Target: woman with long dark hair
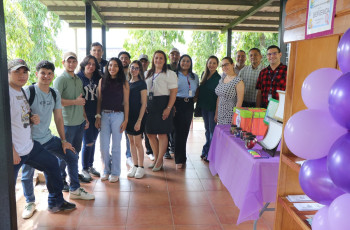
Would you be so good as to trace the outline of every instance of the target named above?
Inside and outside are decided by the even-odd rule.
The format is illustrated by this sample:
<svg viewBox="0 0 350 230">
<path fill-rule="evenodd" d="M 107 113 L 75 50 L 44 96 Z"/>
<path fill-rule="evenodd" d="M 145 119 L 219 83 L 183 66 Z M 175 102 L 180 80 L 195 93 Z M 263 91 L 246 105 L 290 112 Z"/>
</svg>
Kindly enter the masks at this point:
<svg viewBox="0 0 350 230">
<path fill-rule="evenodd" d="M 117 58 L 113 56 L 107 64 L 105 75 L 106 76 L 99 81 L 98 90 L 99 94 L 97 108 L 96 122 L 95 124 L 96 128 L 101 129 L 100 136 L 100 146 L 103 165 L 103 174 L 100 180 L 109 180 L 110 183 L 118 182 L 121 171 L 121 146 L 120 144 L 123 132 L 127 126 L 129 114 L 129 84 L 126 79 L 121 61 Z M 112 137 L 112 144 L 111 155 L 110 152 L 110 145 L 111 135 Z"/>
<path fill-rule="evenodd" d="M 241 78 L 237 76 L 234 70 L 234 63 L 231 57 L 226 57 L 221 60 L 221 65 L 223 72 L 227 75 L 220 80 L 218 85 L 215 90 L 215 92 L 218 96 L 215 117 L 215 121 L 219 124 L 231 124 L 233 113 L 233 107 L 241 107 L 243 102 L 244 94 L 244 84 Z"/>
<path fill-rule="evenodd" d="M 163 155 L 164 155 L 168 145 L 168 139 L 167 134 L 173 131 L 173 119 L 174 109 L 173 107 L 175 102 L 177 91 L 177 78 L 175 72 L 167 69 L 167 59 L 165 53 L 159 50 L 154 53 L 152 61 L 152 68 L 146 72 L 146 80 L 148 96 L 147 108 L 148 114 L 146 122 L 146 130 L 153 152 L 155 159 L 154 164 L 148 166 L 154 171 L 158 171 L 162 169 L 163 165 Z"/>
<path fill-rule="evenodd" d="M 195 93 L 199 85 L 199 80 L 197 75 L 192 72 L 192 58 L 186 54 L 181 56 L 178 65 L 176 73 L 178 78 L 178 90 L 176 98 L 175 105 L 176 111 L 174 119 L 175 131 L 175 158 L 176 168 L 181 168 L 185 167 L 186 161 L 186 144 L 189 131 L 193 116 L 194 106 L 194 101 L 193 101 Z"/>
<path fill-rule="evenodd" d="M 129 171 L 127 175 L 129 177 L 134 177 L 138 179 L 143 177 L 145 173 L 143 162 L 144 162 L 144 151 L 142 143 L 142 135 L 144 131 L 145 121 L 144 116 L 146 108 L 147 102 L 147 86 L 144 80 L 144 75 L 141 62 L 135 59 L 130 65 L 128 73 L 129 83 L 130 87 L 129 106 L 129 116 L 128 123 L 126 128 L 126 132 L 129 139 L 132 158 L 134 165 Z"/>
<path fill-rule="evenodd" d="M 211 141 L 216 124 L 215 120 L 214 120 L 216 108 L 217 96 L 215 93 L 215 89 L 217 86 L 221 77 L 218 73 L 217 69 L 219 62 L 218 58 L 215 56 L 210 56 L 207 61 L 205 70 L 202 75 L 201 82 L 199 88 L 199 94 L 197 103 L 199 108 L 201 108 L 203 118 L 205 126 L 205 130 L 206 142 L 203 147 L 201 157 L 203 160 L 208 161 L 207 159 Z"/>
<path fill-rule="evenodd" d="M 82 155 L 82 173 L 85 179 L 92 179 L 90 175 L 91 174 L 95 176 L 100 177 L 100 173 L 93 167 L 95 148 L 95 142 L 97 138 L 99 131 L 93 124 L 95 124 L 95 118 L 97 107 L 97 88 L 101 75 L 99 70 L 100 68 L 97 59 L 91 55 L 87 55 L 80 64 L 80 70 L 78 74 L 77 74 L 83 83 L 83 86 L 85 94 L 85 102 L 86 100 L 85 108 L 85 112 L 90 125 L 88 129 L 84 130 L 83 138 Z"/>
</svg>

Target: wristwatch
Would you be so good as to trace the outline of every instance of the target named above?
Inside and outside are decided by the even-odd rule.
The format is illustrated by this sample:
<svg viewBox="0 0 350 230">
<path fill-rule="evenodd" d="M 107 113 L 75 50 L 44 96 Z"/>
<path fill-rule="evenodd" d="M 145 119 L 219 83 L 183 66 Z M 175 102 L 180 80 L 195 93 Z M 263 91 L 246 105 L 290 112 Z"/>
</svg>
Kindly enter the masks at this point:
<svg viewBox="0 0 350 230">
<path fill-rule="evenodd" d="M 168 105 L 167 109 L 171 109 L 170 105 L 169 107 Z"/>
<path fill-rule="evenodd" d="M 101 118 L 101 115 L 100 114 L 96 114 L 95 117 L 96 118 Z"/>
<path fill-rule="evenodd" d="M 62 145 L 63 143 L 67 143 L 68 142 L 65 138 L 64 140 L 61 140 Z"/>
</svg>

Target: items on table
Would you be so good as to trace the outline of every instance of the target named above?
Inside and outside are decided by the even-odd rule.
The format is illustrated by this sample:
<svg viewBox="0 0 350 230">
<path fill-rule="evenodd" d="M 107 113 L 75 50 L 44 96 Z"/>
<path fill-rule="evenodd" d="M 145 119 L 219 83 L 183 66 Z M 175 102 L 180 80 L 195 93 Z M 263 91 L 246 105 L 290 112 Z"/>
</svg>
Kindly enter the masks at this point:
<svg viewBox="0 0 350 230">
<path fill-rule="evenodd" d="M 245 131 L 253 133 L 255 135 L 263 136 L 266 132 L 268 127 L 264 122 L 264 118 L 266 113 L 266 109 L 260 108 L 236 108 L 235 106 L 234 110 L 234 114 L 232 118 L 232 124 L 236 125 L 241 128 Z"/>
</svg>

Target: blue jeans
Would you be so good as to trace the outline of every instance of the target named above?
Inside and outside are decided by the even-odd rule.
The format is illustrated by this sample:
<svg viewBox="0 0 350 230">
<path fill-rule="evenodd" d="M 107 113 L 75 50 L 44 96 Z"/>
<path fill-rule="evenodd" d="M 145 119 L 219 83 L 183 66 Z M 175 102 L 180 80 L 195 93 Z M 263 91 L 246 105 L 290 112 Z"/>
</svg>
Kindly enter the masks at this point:
<svg viewBox="0 0 350 230">
<path fill-rule="evenodd" d="M 94 116 L 87 116 L 88 120 L 90 124 L 88 129 L 84 130 L 83 137 L 82 156 L 82 168 L 85 170 L 89 169 L 88 168 L 93 166 L 95 149 L 95 143 L 99 132 L 97 128 L 95 126 L 95 120 L 96 120 Z M 88 147 L 89 144 L 93 144 L 89 146 Z"/>
<path fill-rule="evenodd" d="M 126 156 L 127 158 L 131 157 L 130 146 L 129 138 L 128 137 L 126 132 L 124 131 L 125 136 L 126 140 Z"/>
<path fill-rule="evenodd" d="M 205 128 L 206 143 L 204 145 L 202 151 L 202 156 L 206 156 L 207 158 L 212 138 L 216 124 L 214 120 L 215 115 L 215 111 L 208 111 L 204 109 L 202 109 L 202 114 L 204 122 Z"/>
<path fill-rule="evenodd" d="M 100 139 L 100 148 L 104 174 L 110 174 L 114 176 L 120 176 L 121 170 L 121 144 L 122 134 L 120 131 L 120 127 L 124 119 L 124 113 L 120 112 L 106 113 L 102 112 L 101 124 Z M 110 146 L 111 134 L 112 136 L 112 142 L 111 155 L 110 152 Z"/>
<path fill-rule="evenodd" d="M 66 154 L 64 154 L 61 143 L 61 139 L 55 136 L 53 136 L 49 141 L 42 145 L 47 151 L 62 160 L 65 161 L 68 166 L 68 172 L 70 179 L 70 191 L 74 191 L 80 187 L 78 176 L 78 155 L 73 152 L 69 150 L 66 150 Z M 26 164 L 24 164 L 22 168 L 22 180 L 21 178 L 23 189 L 24 194 L 27 203 L 36 201 L 35 200 L 33 185 L 34 168 Z"/>
<path fill-rule="evenodd" d="M 84 130 L 85 124 L 86 122 L 84 121 L 81 125 L 73 126 L 64 126 L 65 132 L 65 136 L 67 141 L 72 144 L 72 145 L 75 149 L 77 156 L 78 157 L 79 157 L 79 153 L 81 149 L 82 141 Z M 59 164 L 60 166 L 62 179 L 65 180 L 65 179 L 67 175 L 65 170 L 67 165 L 65 161 L 61 159 L 59 159 Z"/>
<path fill-rule="evenodd" d="M 38 142 L 34 140 L 34 146 L 30 153 L 24 156 L 21 156 L 21 160 L 19 164 L 14 165 L 14 180 L 16 181 L 20 167 L 24 164 L 26 164 L 36 169 L 44 172 L 46 180 L 46 185 L 49 193 L 48 200 L 48 204 L 49 208 L 55 207 L 59 207 L 64 201 L 62 191 L 63 187 L 63 183 L 61 179 L 58 162 L 57 163 L 57 158 L 44 149 L 42 145 Z"/>
</svg>

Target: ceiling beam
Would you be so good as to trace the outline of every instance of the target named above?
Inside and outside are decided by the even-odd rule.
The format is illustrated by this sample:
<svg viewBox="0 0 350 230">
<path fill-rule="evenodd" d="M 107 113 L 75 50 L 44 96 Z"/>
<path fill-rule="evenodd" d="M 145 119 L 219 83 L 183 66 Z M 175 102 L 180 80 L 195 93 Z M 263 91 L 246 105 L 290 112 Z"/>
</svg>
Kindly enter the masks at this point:
<svg viewBox="0 0 350 230">
<path fill-rule="evenodd" d="M 90 4 L 92 8 L 92 13 L 97 20 L 103 25 L 107 26 L 107 25 L 106 22 L 103 17 L 100 13 L 98 8 L 95 4 L 93 0 L 84 0 L 82 1 L 86 4 Z M 108 29 L 106 26 L 106 30 L 108 30 Z"/>
<path fill-rule="evenodd" d="M 238 18 L 234 20 L 222 29 L 222 32 L 226 32 L 228 28 L 229 29 L 230 29 L 234 27 L 242 22 L 250 16 L 254 15 L 255 13 L 265 6 L 271 3 L 274 0 L 261 0 L 261 1 L 256 4 L 256 5 L 252 7 L 247 11 L 239 17 Z"/>
<path fill-rule="evenodd" d="M 167 29 L 188 30 L 186 29 L 199 30 L 222 30 L 222 27 L 218 26 L 200 25 L 186 25 L 164 24 L 131 24 L 127 23 L 123 24 L 112 23 L 108 23 L 109 28 L 116 28 L 137 29 L 160 29 L 162 30 Z M 231 29 L 234 31 L 245 31 L 266 32 L 272 32 L 276 33 L 278 32 L 278 28 L 270 27 L 245 27 L 241 26 L 239 27 L 235 27 Z M 69 26 L 75 28 L 80 28 L 85 27 L 85 23 L 70 23 Z M 92 24 L 93 27 L 97 27 L 101 26 L 97 23 Z"/>
<path fill-rule="evenodd" d="M 256 1 L 248 0 L 214 0 L 216 1 L 210 0 L 185 0 L 187 1 L 181 0 L 143 0 L 142 3 L 157 3 L 178 4 L 189 4 L 210 5 L 225 5 L 250 6 L 254 6 L 256 3 Z M 93 0 L 96 2 L 113 2 L 122 3 L 120 2 L 127 3 L 140 3 L 140 0 Z M 280 6 L 279 1 L 271 3 L 275 6 Z"/>
<path fill-rule="evenodd" d="M 162 30 L 171 29 L 183 30 L 187 29 L 200 30 L 220 30 L 221 28 L 220 26 L 216 26 L 198 25 L 185 25 L 165 24 L 134 24 L 128 23 L 118 24 L 108 23 L 109 28 L 116 28 L 137 29 L 158 29 Z M 83 23 L 69 23 L 69 26 L 75 28 L 81 28 L 85 26 L 85 24 Z M 94 23 L 96 24 L 93 24 L 93 27 L 99 27 L 99 24 Z"/>
<path fill-rule="evenodd" d="M 156 22 L 176 22 L 199 23 L 221 23 L 225 24 L 230 22 L 230 20 L 228 19 L 203 18 L 181 18 L 175 17 L 177 18 L 171 17 L 136 17 L 116 16 L 109 16 L 105 17 L 106 22 L 114 21 L 123 22 L 151 22 L 149 23 Z M 279 25 L 279 21 L 275 20 L 246 20 L 241 23 L 241 24 L 264 25 Z M 72 21 L 84 21 L 84 16 L 82 15 L 61 15 L 63 16 L 59 16 L 61 20 Z"/>
<path fill-rule="evenodd" d="M 171 15 L 176 14 L 187 15 L 185 14 L 194 15 L 216 15 L 235 16 L 239 16 L 244 15 L 245 11 L 221 10 L 203 10 L 181 9 L 174 9 L 156 8 L 152 8 L 122 7 L 100 7 L 100 13 L 125 13 L 129 14 L 132 13 L 136 13 L 143 14 L 141 13 L 150 14 L 150 13 L 157 14 L 167 14 Z M 48 9 L 53 12 L 84 12 L 86 8 L 77 6 L 48 6 Z M 279 12 L 256 12 L 253 16 L 262 17 L 267 17 L 269 18 L 274 17 L 279 18 Z"/>
</svg>

